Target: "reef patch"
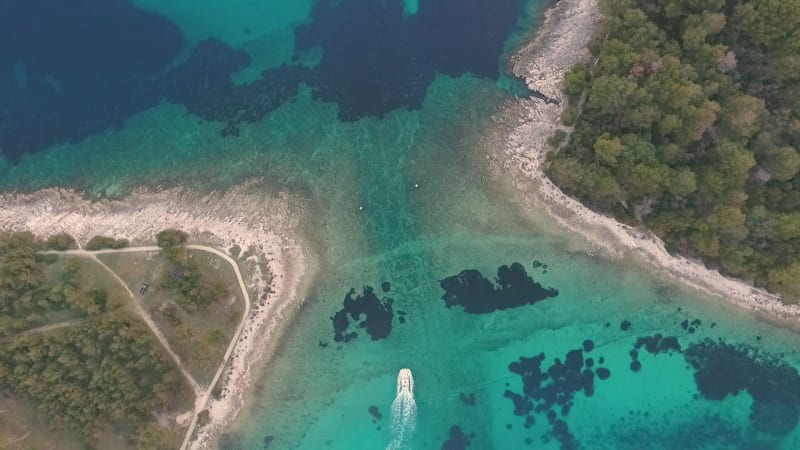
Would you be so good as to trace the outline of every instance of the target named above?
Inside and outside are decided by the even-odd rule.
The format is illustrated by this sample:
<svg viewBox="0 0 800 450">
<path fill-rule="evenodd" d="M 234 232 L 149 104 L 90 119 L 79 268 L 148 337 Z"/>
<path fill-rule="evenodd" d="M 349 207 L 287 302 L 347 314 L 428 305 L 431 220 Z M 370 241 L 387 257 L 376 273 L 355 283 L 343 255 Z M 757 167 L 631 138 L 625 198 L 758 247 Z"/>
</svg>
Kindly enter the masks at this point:
<svg viewBox="0 0 800 450">
<path fill-rule="evenodd" d="M 544 288 L 530 277 L 520 263 L 514 262 L 511 266 L 503 265 L 498 268 L 494 283 L 483 276 L 478 270 L 472 269 L 465 270 L 454 276 L 448 277 L 440 281 L 440 285 L 445 292 L 442 298 L 448 308 L 458 305 L 462 306 L 465 312 L 471 314 L 484 314 L 526 305 L 530 305 L 558 295 L 558 290 L 551 288 Z"/>
<path fill-rule="evenodd" d="M 334 341 L 339 342 L 349 342 L 359 336 L 356 331 L 349 331 L 351 319 L 357 323 L 357 327 L 364 330 L 374 340 L 386 338 L 391 332 L 394 314 L 392 309 L 393 299 L 388 297 L 379 298 L 372 287 L 365 286 L 361 294 L 356 296 L 356 289 L 351 289 L 344 298 L 343 308 L 335 313 L 331 318 L 334 328 Z M 361 315 L 365 316 L 363 321 Z"/>
</svg>

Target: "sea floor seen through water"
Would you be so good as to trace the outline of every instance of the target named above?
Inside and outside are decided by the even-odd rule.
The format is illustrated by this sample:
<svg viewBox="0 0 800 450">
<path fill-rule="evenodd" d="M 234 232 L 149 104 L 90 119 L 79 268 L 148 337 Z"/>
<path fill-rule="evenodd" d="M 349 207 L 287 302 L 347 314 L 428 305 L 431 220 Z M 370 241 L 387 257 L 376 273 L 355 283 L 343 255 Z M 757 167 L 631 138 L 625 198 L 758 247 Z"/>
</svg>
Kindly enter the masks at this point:
<svg viewBox="0 0 800 450">
<path fill-rule="evenodd" d="M 220 446 L 232 449 L 667 449 L 799 449 L 800 385 L 798 335 L 654 276 L 631 261 L 616 261 L 590 254 L 590 246 L 551 223 L 542 211 L 523 211 L 505 182 L 486 170 L 486 137 L 496 126 L 494 114 L 525 91 L 503 71 L 514 46 L 531 37 L 542 6 L 534 1 L 340 0 L 252 2 L 166 2 L 114 0 L 162 19 L 155 28 L 177 37 L 167 66 L 143 69 L 153 83 L 120 82 L 119 88 L 140 88 L 142 101 L 119 109 L 127 113 L 108 123 L 103 94 L 89 98 L 81 127 L 39 133 L 42 121 L 31 121 L 14 133 L 14 155 L 7 146 L 0 167 L 0 184 L 6 189 L 32 190 L 50 186 L 71 186 L 98 198 L 120 198 L 137 186 L 183 186 L 202 191 L 219 190 L 254 178 L 263 179 L 264 195 L 287 191 L 303 212 L 304 230 L 321 266 L 304 305 L 292 320 L 274 358 L 266 366 L 244 410 Z M 54 63 L 49 82 L 35 63 L 23 63 L 36 55 L 33 49 L 6 64 L 19 75 L 16 86 L 0 86 L 21 98 L 14 105 L 32 105 L 24 86 L 43 90 L 34 100 L 48 97 L 56 78 L 65 97 L 84 92 L 79 81 L 100 75 L 74 74 Z M 397 373 L 406 367 L 413 372 L 415 420 L 395 421 L 394 410 L 411 411 L 409 397 L 397 397 Z M 40 113 L 53 121 L 66 120 L 57 108 Z"/>
</svg>

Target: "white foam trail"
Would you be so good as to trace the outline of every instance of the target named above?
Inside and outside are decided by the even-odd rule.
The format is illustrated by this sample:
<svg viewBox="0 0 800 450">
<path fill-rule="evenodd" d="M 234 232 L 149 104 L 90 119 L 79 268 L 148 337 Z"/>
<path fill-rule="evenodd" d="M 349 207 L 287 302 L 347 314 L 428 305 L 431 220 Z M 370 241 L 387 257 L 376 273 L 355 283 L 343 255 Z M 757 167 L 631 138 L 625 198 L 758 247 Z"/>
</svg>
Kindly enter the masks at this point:
<svg viewBox="0 0 800 450">
<path fill-rule="evenodd" d="M 408 441 L 415 431 L 417 410 L 413 392 L 414 388 L 414 382 L 412 373 L 409 369 L 405 368 L 399 371 L 397 381 L 397 394 L 395 399 L 392 404 L 392 426 L 393 438 L 386 450 L 398 450 L 407 448 Z"/>
</svg>

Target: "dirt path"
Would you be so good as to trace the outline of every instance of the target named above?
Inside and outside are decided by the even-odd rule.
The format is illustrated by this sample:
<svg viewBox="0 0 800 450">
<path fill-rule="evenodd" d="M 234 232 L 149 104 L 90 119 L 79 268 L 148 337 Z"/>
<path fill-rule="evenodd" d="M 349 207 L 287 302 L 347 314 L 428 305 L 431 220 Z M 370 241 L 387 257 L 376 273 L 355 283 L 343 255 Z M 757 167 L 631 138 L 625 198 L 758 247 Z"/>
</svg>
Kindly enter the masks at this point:
<svg viewBox="0 0 800 450">
<path fill-rule="evenodd" d="M 187 447 L 196 427 L 200 412 L 206 408 L 214 387 L 219 381 L 240 337 L 251 309 L 251 301 L 243 278 L 235 260 L 225 253 L 215 248 L 199 245 L 186 245 L 188 249 L 208 252 L 220 257 L 228 263 L 234 271 L 245 303 L 244 311 L 240 322 L 236 329 L 220 364 L 210 384 L 205 389 L 197 383 L 179 357 L 173 350 L 150 316 L 124 281 L 109 267 L 97 258 L 97 255 L 142 252 L 160 252 L 162 248 L 155 246 L 130 247 L 121 249 L 106 249 L 93 251 L 85 250 L 49 251 L 43 253 L 60 255 L 81 256 L 91 258 L 101 266 L 121 284 L 131 298 L 138 313 L 148 326 L 175 363 L 194 390 L 196 397 L 194 413 L 181 447 L 182 450 Z M 56 324 L 63 326 L 69 325 Z"/>
<path fill-rule="evenodd" d="M 42 333 L 70 326 L 76 325 L 96 316 L 92 316 L 90 317 L 82 317 L 49 324 L 25 330 L 12 335 L 0 338 L 0 343 L 6 343 L 12 341 L 17 338 L 35 334 Z"/>
<path fill-rule="evenodd" d="M 186 366 L 181 360 L 177 353 L 173 350 L 165 336 L 160 331 L 150 315 L 142 305 L 138 298 L 129 288 L 124 280 L 120 277 L 109 267 L 97 258 L 95 252 L 82 251 L 78 251 L 86 253 L 78 253 L 81 255 L 85 255 L 91 258 L 108 272 L 121 285 L 122 285 L 129 296 L 132 300 L 137 313 L 147 325 L 165 350 L 175 362 L 176 365 L 183 375 L 194 391 L 196 396 L 199 396 L 203 390 L 191 374 Z"/>
<path fill-rule="evenodd" d="M 196 409 L 182 444 L 181 449 L 186 449 L 196 427 L 200 412 L 205 409 L 214 387 L 218 382 L 222 375 L 225 367 L 232 354 L 246 323 L 246 319 L 250 313 L 251 303 L 247 289 L 240 271 L 235 261 L 228 255 L 216 249 L 210 247 L 194 245 L 187 245 L 187 248 L 191 249 L 204 251 L 215 254 L 228 262 L 234 271 L 241 291 L 245 306 L 241 321 L 235 331 L 220 365 L 206 392 L 201 396 L 196 404 Z"/>
</svg>

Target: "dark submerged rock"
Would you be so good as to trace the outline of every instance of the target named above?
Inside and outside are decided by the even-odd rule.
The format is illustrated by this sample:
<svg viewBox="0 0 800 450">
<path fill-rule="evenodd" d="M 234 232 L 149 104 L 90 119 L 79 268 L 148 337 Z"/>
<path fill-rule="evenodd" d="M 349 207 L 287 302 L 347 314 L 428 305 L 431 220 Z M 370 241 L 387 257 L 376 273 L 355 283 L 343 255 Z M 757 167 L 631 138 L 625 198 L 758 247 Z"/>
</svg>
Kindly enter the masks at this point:
<svg viewBox="0 0 800 450">
<path fill-rule="evenodd" d="M 572 408 L 574 395 L 581 390 L 587 396 L 592 396 L 594 392 L 595 378 L 606 379 L 599 375 L 604 371 L 610 374 L 607 369 L 597 368 L 597 375 L 591 369 L 595 362 L 590 358 L 584 359 L 583 348 L 569 350 L 563 362 L 558 357 L 546 369 L 541 366 L 546 356 L 542 353 L 533 357 L 523 357 L 509 364 L 509 371 L 520 376 L 523 383 L 522 393 L 515 393 L 508 388 L 503 395 L 514 402 L 514 415 L 526 417 L 525 427 L 529 428 L 536 422 L 531 412 L 545 414 L 552 427 L 551 437 L 557 439 L 565 449 L 577 448 L 577 443 L 563 420 L 558 417 L 566 417 Z"/>
<path fill-rule="evenodd" d="M 562 450 L 577 450 L 580 446 L 564 420 L 558 419 L 552 423 L 552 436 L 561 443 L 560 448 Z"/>
<path fill-rule="evenodd" d="M 756 429 L 776 435 L 786 435 L 795 428 L 800 418 L 800 375 L 796 369 L 777 357 L 759 351 L 753 347 L 729 344 L 724 342 L 707 339 L 689 346 L 684 353 L 687 362 L 695 369 L 695 381 L 702 396 L 710 400 L 722 400 L 729 395 L 735 395 L 742 391 L 747 391 L 753 398 L 750 419 Z"/>
<path fill-rule="evenodd" d="M 468 448 L 471 444 L 471 438 L 474 438 L 474 434 L 466 435 L 458 425 L 453 425 L 449 431 L 449 439 L 444 442 L 442 446 L 442 450 L 462 450 Z"/>
<path fill-rule="evenodd" d="M 358 322 L 358 327 L 363 328 L 373 340 L 383 339 L 390 334 L 392 327 L 393 312 L 392 307 L 393 300 L 387 297 L 380 299 L 376 296 L 373 289 L 369 286 L 365 286 L 361 295 L 354 296 L 356 291 L 352 289 L 345 297 L 343 303 L 344 307 L 331 318 L 333 322 L 335 334 L 334 338 L 335 342 L 348 342 L 357 337 L 357 332 L 345 333 L 349 326 L 349 318 Z M 362 315 L 366 317 L 361 321 Z"/>
<path fill-rule="evenodd" d="M 482 314 L 536 303 L 550 297 L 558 296 L 558 291 L 551 288 L 545 289 L 528 275 L 522 265 L 516 262 L 509 266 L 499 266 L 494 284 L 486 278 L 478 271 L 472 269 L 462 271 L 459 275 L 446 278 L 439 283 L 445 292 L 442 298 L 448 308 L 457 305 L 463 306 L 465 312 L 472 314 Z"/>
<path fill-rule="evenodd" d="M 645 336 L 637 338 L 637 340 L 634 346 L 636 350 L 643 348 L 648 352 L 654 355 L 661 353 L 681 352 L 681 347 L 677 338 L 678 337 L 672 336 L 664 337 L 658 333 L 652 336 Z"/>
<path fill-rule="evenodd" d="M 621 322 L 620 328 L 622 331 L 626 331 L 630 329 L 632 325 L 631 322 L 626 319 Z"/>
<path fill-rule="evenodd" d="M 371 405 L 368 409 L 368 411 L 373 418 L 373 419 L 377 420 L 381 420 L 382 419 L 382 415 L 376 405 Z"/>
</svg>

